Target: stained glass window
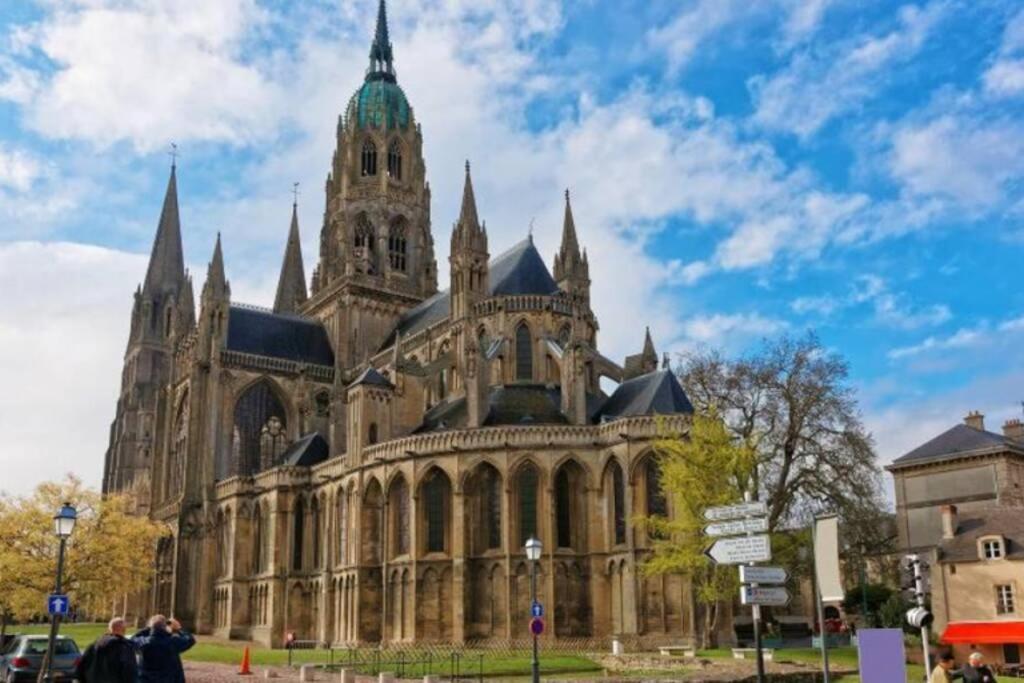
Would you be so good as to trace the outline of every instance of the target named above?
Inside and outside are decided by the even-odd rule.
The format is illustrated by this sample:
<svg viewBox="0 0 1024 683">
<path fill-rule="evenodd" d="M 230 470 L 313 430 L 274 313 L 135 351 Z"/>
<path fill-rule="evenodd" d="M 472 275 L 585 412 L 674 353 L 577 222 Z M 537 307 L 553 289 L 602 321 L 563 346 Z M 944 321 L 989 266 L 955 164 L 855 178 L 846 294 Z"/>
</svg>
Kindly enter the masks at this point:
<svg viewBox="0 0 1024 683">
<path fill-rule="evenodd" d="M 303 500 L 300 496 L 296 501 L 293 514 L 293 543 L 292 568 L 296 570 L 302 569 L 303 563 L 304 525 L 305 512 Z"/>
<path fill-rule="evenodd" d="M 392 269 L 401 272 L 405 272 L 407 268 L 407 239 L 405 222 L 400 220 L 392 224 L 389 234 L 388 244 L 390 265 Z"/>
<path fill-rule="evenodd" d="M 537 497 L 538 475 L 536 469 L 532 466 L 526 466 L 519 473 L 517 479 L 517 487 L 519 507 L 519 517 L 520 547 L 530 538 L 537 536 Z"/>
<path fill-rule="evenodd" d="M 254 473 L 263 468 L 279 464 L 276 459 L 284 450 L 287 423 L 284 408 L 268 382 L 260 381 L 245 391 L 236 404 L 234 415 L 234 439 L 233 450 L 238 460 L 232 464 L 232 471 L 218 473 L 224 477 L 240 474 L 245 475 Z"/>
<path fill-rule="evenodd" d="M 533 361 L 532 340 L 529 328 L 525 323 L 520 323 L 515 332 L 516 356 L 516 379 L 523 381 L 531 381 L 533 377 Z"/>
<path fill-rule="evenodd" d="M 443 552 L 445 548 L 445 503 L 446 483 L 443 476 L 436 471 L 429 476 L 424 486 L 427 535 L 427 552 Z"/>
<path fill-rule="evenodd" d="M 626 542 L 626 535 L 624 478 L 622 470 L 617 462 L 613 462 L 611 467 L 612 475 L 613 503 L 614 529 L 614 544 L 622 544 Z"/>
<path fill-rule="evenodd" d="M 649 516 L 659 515 L 660 516 L 667 516 L 667 505 L 660 479 L 660 469 L 657 463 L 654 459 L 650 459 L 647 463 L 645 469 L 646 500 L 647 514 Z"/>
<path fill-rule="evenodd" d="M 556 477 L 555 483 L 557 526 L 557 546 L 561 548 L 572 548 L 571 487 L 567 468 L 562 468 Z"/>
</svg>

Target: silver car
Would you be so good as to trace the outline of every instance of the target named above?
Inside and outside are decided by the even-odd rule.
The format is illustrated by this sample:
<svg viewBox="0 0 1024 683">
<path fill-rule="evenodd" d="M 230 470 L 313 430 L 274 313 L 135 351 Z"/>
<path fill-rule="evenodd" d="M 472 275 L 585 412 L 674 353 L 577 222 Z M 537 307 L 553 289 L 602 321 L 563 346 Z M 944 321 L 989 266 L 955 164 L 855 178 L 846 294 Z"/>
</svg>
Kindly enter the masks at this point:
<svg viewBox="0 0 1024 683">
<path fill-rule="evenodd" d="M 29 683 L 37 679 L 47 649 L 48 635 L 18 635 L 13 638 L 0 654 L 0 683 Z M 52 670 L 54 681 L 71 681 L 75 676 L 75 669 L 82 656 L 74 640 L 58 635 L 54 649 L 54 664 Z"/>
</svg>

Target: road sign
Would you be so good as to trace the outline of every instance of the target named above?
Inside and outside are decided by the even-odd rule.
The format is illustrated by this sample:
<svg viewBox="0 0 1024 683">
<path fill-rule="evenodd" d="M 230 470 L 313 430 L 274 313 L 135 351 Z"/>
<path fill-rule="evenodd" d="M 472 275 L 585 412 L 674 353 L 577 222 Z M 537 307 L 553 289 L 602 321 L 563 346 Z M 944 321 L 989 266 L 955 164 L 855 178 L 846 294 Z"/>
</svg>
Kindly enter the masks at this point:
<svg viewBox="0 0 1024 683">
<path fill-rule="evenodd" d="M 539 618 L 544 616 L 544 609 L 542 604 L 536 601 L 534 601 L 531 606 L 531 616 L 535 618 Z"/>
<path fill-rule="evenodd" d="M 538 617 L 536 617 L 531 619 L 529 627 L 531 632 L 534 636 L 538 636 L 542 634 L 544 630 L 544 620 Z"/>
<path fill-rule="evenodd" d="M 51 615 L 65 615 L 69 612 L 70 603 L 66 595 L 58 594 L 51 594 L 48 598 L 48 613 Z"/>
<path fill-rule="evenodd" d="M 762 501 L 749 502 L 726 506 L 709 508 L 705 510 L 704 515 L 705 519 L 712 521 L 720 521 L 752 517 L 765 516 L 767 513 L 767 505 Z"/>
<path fill-rule="evenodd" d="M 740 590 L 741 604 L 746 605 L 754 605 L 778 607 L 786 606 L 790 601 L 790 596 L 786 588 L 782 587 L 763 587 L 741 586 Z"/>
<path fill-rule="evenodd" d="M 771 561 L 771 550 L 770 537 L 766 534 L 752 536 L 725 538 L 718 540 L 704 553 L 717 564 L 744 564 L 756 562 L 766 562 Z"/>
<path fill-rule="evenodd" d="M 762 533 L 768 531 L 768 523 L 766 517 L 755 517 L 744 519 L 711 523 L 704 528 L 704 533 L 709 536 L 716 537 L 741 535 L 753 533 Z"/>
<path fill-rule="evenodd" d="M 739 568 L 740 582 L 746 584 L 784 584 L 788 579 L 788 572 L 783 568 L 779 567 L 757 566 L 749 566 L 741 565 Z"/>
</svg>

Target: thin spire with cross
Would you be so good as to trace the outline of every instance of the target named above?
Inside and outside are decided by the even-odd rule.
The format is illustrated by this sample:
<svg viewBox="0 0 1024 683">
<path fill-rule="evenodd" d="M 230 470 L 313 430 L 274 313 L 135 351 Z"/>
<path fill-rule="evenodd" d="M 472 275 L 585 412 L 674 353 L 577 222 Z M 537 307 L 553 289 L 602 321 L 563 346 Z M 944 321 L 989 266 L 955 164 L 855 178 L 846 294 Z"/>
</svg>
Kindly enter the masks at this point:
<svg viewBox="0 0 1024 683">
<path fill-rule="evenodd" d="M 170 150 L 168 153 L 172 160 L 172 168 L 176 168 L 176 160 L 179 155 L 178 148 L 175 142 L 170 142 Z"/>
<path fill-rule="evenodd" d="M 299 190 L 298 190 L 300 183 L 296 180 L 293 184 L 292 192 L 293 196 L 293 205 L 297 206 L 297 198 L 299 194 Z"/>
</svg>

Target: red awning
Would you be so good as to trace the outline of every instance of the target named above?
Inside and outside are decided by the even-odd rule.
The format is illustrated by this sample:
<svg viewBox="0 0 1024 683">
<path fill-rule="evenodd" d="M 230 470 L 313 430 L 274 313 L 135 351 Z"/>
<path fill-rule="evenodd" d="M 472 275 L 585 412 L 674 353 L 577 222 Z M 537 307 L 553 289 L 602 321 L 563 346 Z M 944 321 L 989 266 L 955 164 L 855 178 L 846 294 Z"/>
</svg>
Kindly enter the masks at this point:
<svg viewBox="0 0 1024 683">
<path fill-rule="evenodd" d="M 1024 644 L 1024 621 L 1006 621 L 1002 622 L 954 622 L 949 624 L 941 638 L 941 642 L 945 644 L 963 643 L 970 644 L 993 644 L 1016 643 Z"/>
</svg>

